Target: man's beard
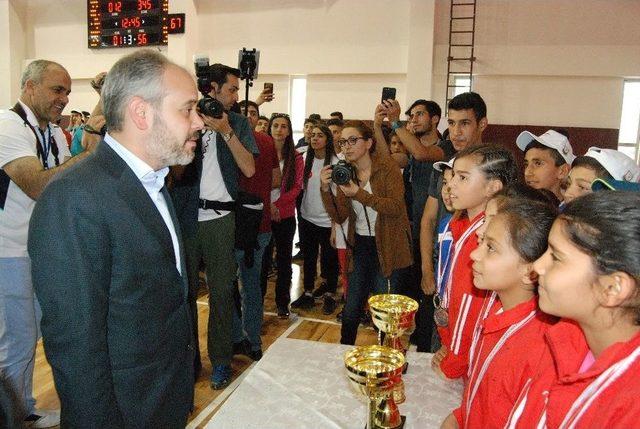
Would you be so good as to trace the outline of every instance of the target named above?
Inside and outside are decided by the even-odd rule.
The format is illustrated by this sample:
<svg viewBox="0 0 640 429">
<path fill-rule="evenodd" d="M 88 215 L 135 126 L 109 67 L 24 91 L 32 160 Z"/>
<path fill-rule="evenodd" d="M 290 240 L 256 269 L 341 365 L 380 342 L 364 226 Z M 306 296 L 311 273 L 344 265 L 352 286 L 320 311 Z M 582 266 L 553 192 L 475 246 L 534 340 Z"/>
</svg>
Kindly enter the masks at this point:
<svg viewBox="0 0 640 429">
<path fill-rule="evenodd" d="M 433 126 L 429 123 L 425 125 L 425 129 L 422 131 L 417 131 L 413 134 L 418 138 L 420 138 L 432 132 L 433 128 Z"/>
<path fill-rule="evenodd" d="M 146 144 L 147 152 L 158 160 L 160 164 L 164 166 L 181 165 L 187 165 L 193 160 L 195 151 L 188 150 L 185 145 L 186 141 L 179 141 L 169 129 L 165 121 L 159 116 L 157 116 L 157 121 L 154 125 L 149 139 Z M 197 132 L 190 136 L 191 137 L 197 137 Z"/>
</svg>

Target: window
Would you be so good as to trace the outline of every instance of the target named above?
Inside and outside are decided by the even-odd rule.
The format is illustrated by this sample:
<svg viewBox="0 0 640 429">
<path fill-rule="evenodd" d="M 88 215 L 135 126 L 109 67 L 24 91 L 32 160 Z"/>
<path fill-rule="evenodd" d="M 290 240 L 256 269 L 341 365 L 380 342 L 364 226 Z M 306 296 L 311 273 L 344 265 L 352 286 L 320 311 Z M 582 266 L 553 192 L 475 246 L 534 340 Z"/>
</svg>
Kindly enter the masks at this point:
<svg viewBox="0 0 640 429">
<path fill-rule="evenodd" d="M 290 86 L 291 90 L 290 95 L 290 112 L 293 130 L 293 134 L 294 144 L 296 144 L 299 139 L 303 137 L 303 133 L 304 121 L 306 117 L 306 87 L 307 81 L 306 76 L 290 76 Z"/>
<path fill-rule="evenodd" d="M 618 150 L 630 156 L 637 162 L 639 157 L 638 148 L 640 141 L 640 136 L 639 132 L 640 124 L 640 81 L 636 80 L 630 80 L 624 82 L 622 111 L 619 136 Z"/>
<path fill-rule="evenodd" d="M 454 90 L 453 96 L 452 98 L 456 96 L 465 92 L 471 91 L 471 78 L 467 75 L 453 75 L 454 80 L 453 85 L 455 85 Z"/>
</svg>

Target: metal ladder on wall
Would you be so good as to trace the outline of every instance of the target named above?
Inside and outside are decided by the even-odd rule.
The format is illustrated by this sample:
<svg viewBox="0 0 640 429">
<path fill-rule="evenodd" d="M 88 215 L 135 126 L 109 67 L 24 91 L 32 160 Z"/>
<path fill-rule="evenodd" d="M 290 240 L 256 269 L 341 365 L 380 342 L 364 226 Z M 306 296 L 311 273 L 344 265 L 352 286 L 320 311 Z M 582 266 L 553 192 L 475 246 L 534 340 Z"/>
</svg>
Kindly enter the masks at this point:
<svg viewBox="0 0 640 429">
<path fill-rule="evenodd" d="M 476 59 L 474 55 L 475 30 L 476 12 L 476 0 L 450 0 L 450 11 L 449 44 L 447 62 L 447 70 L 446 107 L 449 102 L 457 93 L 471 91 L 473 80 L 473 65 Z"/>
</svg>

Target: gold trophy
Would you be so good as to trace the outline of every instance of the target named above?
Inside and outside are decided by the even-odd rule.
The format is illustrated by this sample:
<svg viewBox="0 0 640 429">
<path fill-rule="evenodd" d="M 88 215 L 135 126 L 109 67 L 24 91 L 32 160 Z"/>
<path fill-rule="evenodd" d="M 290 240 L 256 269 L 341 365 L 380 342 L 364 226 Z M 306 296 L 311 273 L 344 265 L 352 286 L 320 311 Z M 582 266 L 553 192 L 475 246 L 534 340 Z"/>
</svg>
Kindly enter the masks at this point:
<svg viewBox="0 0 640 429">
<path fill-rule="evenodd" d="M 418 302 L 406 296 L 397 294 L 378 294 L 370 297 L 368 301 L 373 322 L 379 330 L 378 332 L 380 345 L 388 346 L 400 351 L 405 355 L 407 348 L 403 343 L 401 338 L 403 334 L 412 332 L 415 327 L 415 315 L 418 309 Z M 382 337 L 384 332 L 384 340 Z"/>
<path fill-rule="evenodd" d="M 418 302 L 404 295 L 386 293 L 372 296 L 368 300 L 373 322 L 378 329 L 378 336 L 380 345 L 392 348 L 400 352 L 405 356 L 408 347 L 402 341 L 403 334 L 413 332 L 415 325 L 415 315 L 418 309 Z M 405 401 L 404 384 L 401 379 L 395 386 L 394 397 L 396 403 L 400 404 Z M 403 373 L 406 372 L 407 364 L 403 368 Z"/>
<path fill-rule="evenodd" d="M 344 358 L 345 365 L 351 385 L 360 393 L 369 399 L 367 429 L 398 429 L 404 426 L 405 418 L 401 416 L 393 395 L 396 386 L 401 380 L 401 375 L 405 360 L 403 353 L 399 351 L 385 346 L 372 345 L 357 347 L 347 352 Z"/>
</svg>

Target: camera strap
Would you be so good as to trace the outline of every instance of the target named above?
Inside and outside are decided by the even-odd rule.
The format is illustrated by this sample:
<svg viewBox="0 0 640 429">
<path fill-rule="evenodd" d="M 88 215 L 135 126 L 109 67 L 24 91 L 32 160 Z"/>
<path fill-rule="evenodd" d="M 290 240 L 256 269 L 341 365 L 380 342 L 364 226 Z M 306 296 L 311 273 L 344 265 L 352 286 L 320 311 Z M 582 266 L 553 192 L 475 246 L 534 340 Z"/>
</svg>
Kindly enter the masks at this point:
<svg viewBox="0 0 640 429">
<path fill-rule="evenodd" d="M 48 163 L 48 157 L 50 150 L 53 155 L 56 167 L 60 164 L 58 154 L 59 153 L 57 144 L 54 138 L 49 125 L 47 127 L 49 138 L 47 143 L 45 132 L 41 131 L 41 138 L 35 128 L 31 125 L 27 119 L 27 115 L 20 103 L 18 102 L 10 110 L 17 114 L 24 122 L 24 124 L 30 128 L 36 138 L 37 156 L 40 158 L 45 170 L 49 168 Z"/>
</svg>

